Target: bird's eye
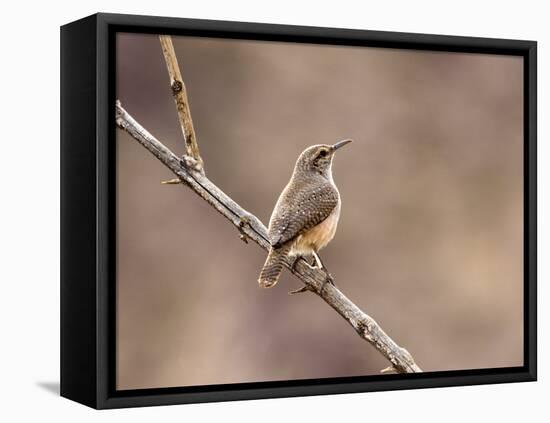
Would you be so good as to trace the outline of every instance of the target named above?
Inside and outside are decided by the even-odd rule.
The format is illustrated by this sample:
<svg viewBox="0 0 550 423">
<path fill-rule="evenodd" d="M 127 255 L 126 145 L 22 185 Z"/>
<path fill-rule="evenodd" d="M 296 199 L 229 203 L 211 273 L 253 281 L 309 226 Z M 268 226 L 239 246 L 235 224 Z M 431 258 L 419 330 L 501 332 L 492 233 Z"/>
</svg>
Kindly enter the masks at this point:
<svg viewBox="0 0 550 423">
<path fill-rule="evenodd" d="M 327 150 L 323 149 L 321 151 L 320 149 L 319 156 L 323 157 L 327 156 L 328 152 Z"/>
</svg>

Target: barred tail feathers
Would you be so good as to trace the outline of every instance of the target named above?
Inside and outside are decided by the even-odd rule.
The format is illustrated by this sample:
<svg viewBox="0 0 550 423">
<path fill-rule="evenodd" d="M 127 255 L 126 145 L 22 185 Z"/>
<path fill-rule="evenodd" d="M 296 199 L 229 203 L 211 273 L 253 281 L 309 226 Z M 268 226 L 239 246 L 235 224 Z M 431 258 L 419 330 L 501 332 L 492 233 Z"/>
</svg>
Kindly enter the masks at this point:
<svg viewBox="0 0 550 423">
<path fill-rule="evenodd" d="M 273 287 L 277 283 L 290 248 L 286 246 L 279 248 L 271 248 L 260 274 L 258 281 L 260 287 L 267 288 Z"/>
</svg>

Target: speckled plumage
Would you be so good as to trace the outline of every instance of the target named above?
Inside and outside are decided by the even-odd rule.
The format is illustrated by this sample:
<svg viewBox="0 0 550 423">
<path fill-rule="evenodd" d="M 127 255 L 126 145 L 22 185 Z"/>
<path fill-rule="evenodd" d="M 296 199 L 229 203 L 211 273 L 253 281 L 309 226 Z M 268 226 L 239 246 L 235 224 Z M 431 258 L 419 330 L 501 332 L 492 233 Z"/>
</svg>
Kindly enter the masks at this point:
<svg viewBox="0 0 550 423">
<path fill-rule="evenodd" d="M 339 218 L 341 204 L 339 192 L 333 180 L 331 170 L 333 154 L 339 146 L 335 146 L 325 145 L 317 145 L 309 147 L 301 154 L 296 163 L 292 177 L 277 201 L 270 220 L 269 233 L 271 248 L 259 278 L 259 284 L 264 287 L 271 287 L 277 283 L 284 261 L 288 256 L 299 255 L 315 254 L 333 238 Z"/>
<path fill-rule="evenodd" d="M 269 226 L 269 237 L 273 248 L 279 248 L 288 241 L 292 240 L 323 221 L 333 212 L 339 201 L 339 194 L 334 184 L 319 175 L 315 175 L 307 178 L 299 177 L 289 183 L 280 196 L 271 218 Z"/>
</svg>

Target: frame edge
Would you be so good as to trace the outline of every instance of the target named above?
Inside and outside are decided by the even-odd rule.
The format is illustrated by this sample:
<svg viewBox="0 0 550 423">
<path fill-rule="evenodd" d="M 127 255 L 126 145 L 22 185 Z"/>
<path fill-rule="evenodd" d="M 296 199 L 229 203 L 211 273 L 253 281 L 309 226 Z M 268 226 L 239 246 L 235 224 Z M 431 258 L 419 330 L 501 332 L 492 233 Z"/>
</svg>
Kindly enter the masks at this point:
<svg viewBox="0 0 550 423">
<path fill-rule="evenodd" d="M 61 230 L 60 277 L 60 392 L 61 396 L 95 408 L 97 404 L 96 385 L 96 345 L 97 341 L 96 274 L 96 71 L 95 62 L 96 40 L 96 16 L 92 15 L 61 27 L 60 35 L 61 61 L 61 74 L 60 89 L 61 105 L 60 116 L 61 184 L 60 224 Z"/>
</svg>

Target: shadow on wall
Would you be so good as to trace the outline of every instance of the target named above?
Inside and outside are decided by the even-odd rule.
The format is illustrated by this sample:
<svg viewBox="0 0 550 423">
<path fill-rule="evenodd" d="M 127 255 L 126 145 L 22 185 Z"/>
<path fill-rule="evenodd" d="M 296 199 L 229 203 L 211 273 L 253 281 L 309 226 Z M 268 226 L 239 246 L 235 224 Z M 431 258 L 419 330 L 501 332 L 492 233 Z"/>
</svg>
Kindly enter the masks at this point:
<svg viewBox="0 0 550 423">
<path fill-rule="evenodd" d="M 57 381 L 53 382 L 37 382 L 36 385 L 41 388 L 47 392 L 55 395 L 58 396 L 60 395 L 60 383 Z"/>
</svg>

